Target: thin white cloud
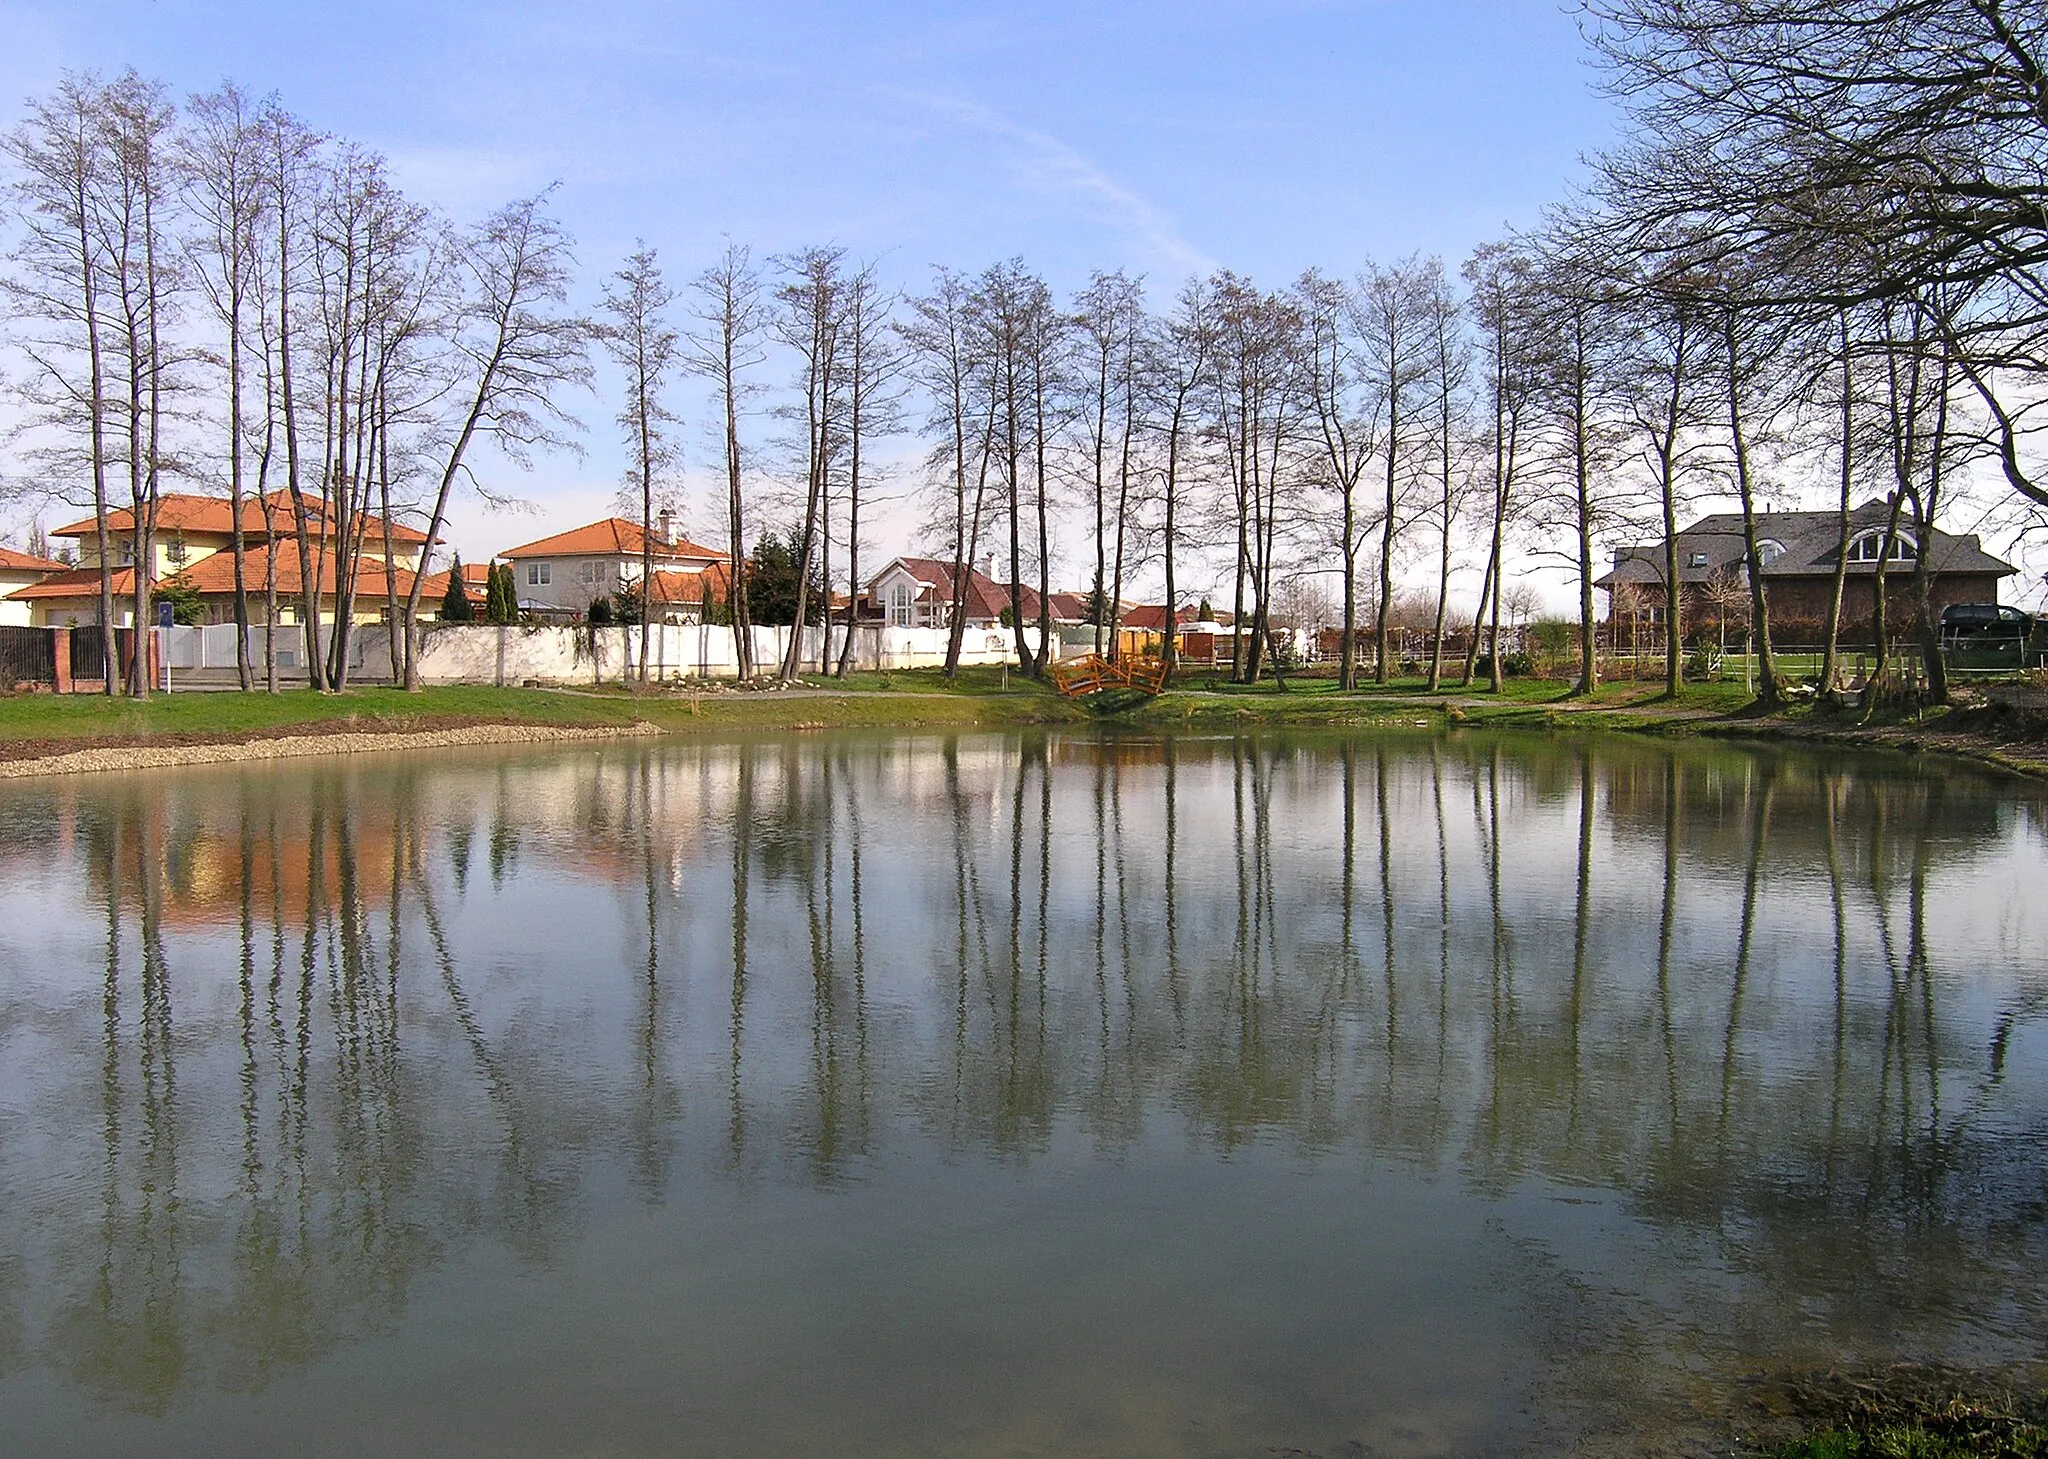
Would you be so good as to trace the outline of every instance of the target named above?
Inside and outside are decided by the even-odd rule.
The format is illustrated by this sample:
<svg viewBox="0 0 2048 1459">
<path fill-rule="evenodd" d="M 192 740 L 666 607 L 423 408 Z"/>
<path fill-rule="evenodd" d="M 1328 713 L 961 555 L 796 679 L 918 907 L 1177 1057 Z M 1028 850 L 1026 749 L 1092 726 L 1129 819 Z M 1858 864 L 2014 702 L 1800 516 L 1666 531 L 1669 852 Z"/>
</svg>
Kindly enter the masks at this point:
<svg viewBox="0 0 2048 1459">
<path fill-rule="evenodd" d="M 1039 191 L 1079 203 L 1090 215 L 1129 238 L 1151 266 L 1171 277 L 1212 272 L 1219 266 L 1213 258 L 1185 237 L 1169 214 L 1110 175 L 1078 150 L 1056 137 L 1015 122 L 986 105 L 926 94 L 908 94 L 911 100 L 976 129 L 1009 140 L 1021 149 L 1015 168 L 1025 182 Z"/>
<path fill-rule="evenodd" d="M 505 148 L 420 145 L 399 139 L 372 139 L 370 145 L 379 145 L 402 189 L 410 196 L 439 205 L 457 219 L 466 220 L 481 215 L 511 199 L 532 193 L 560 175 L 549 158 Z"/>
</svg>

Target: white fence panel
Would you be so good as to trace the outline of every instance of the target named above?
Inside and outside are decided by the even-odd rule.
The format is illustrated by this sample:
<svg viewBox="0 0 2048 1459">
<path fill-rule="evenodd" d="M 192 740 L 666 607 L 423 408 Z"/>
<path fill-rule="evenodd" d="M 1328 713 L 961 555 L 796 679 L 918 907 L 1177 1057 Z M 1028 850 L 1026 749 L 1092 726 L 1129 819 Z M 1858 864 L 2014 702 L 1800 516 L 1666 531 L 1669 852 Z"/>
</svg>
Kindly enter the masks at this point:
<svg viewBox="0 0 2048 1459">
<path fill-rule="evenodd" d="M 591 627 L 464 624 L 427 626 L 423 631 L 420 660 L 422 679 L 434 683 L 599 683 L 638 679 L 644 644 L 649 680 L 737 677 L 737 636 L 731 628 L 711 625 L 653 625 L 644 634 L 638 625 Z M 851 665 L 863 671 L 939 667 L 945 662 L 949 634 L 944 629 L 892 628 L 866 623 L 855 628 Z M 801 630 L 802 673 L 814 676 L 834 671 L 845 643 L 845 627 L 807 626 Z M 963 639 L 961 662 L 974 666 L 1013 662 L 1014 636 L 1008 629 L 970 629 Z M 754 627 L 751 631 L 756 673 L 777 673 L 791 644 L 792 627 Z M 376 647 L 365 672 L 373 676 L 384 672 L 382 629 L 358 631 L 351 667 L 364 665 L 365 645 L 374 638 Z M 1036 642 L 1036 631 L 1027 629 L 1027 641 Z"/>
</svg>

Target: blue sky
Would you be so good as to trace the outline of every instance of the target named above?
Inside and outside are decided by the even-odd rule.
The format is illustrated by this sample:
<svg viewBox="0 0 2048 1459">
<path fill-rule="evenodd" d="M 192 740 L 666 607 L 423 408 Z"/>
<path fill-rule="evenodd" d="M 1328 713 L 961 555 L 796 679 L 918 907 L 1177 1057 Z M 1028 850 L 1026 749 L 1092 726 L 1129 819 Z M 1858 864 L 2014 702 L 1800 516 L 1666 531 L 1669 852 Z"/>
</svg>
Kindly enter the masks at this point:
<svg viewBox="0 0 2048 1459">
<path fill-rule="evenodd" d="M 1613 107 L 1595 93 L 1574 17 L 1554 0 L 1264 0 L 1009 7 L 940 3 L 665 4 L 626 0 L 531 4 L 0 0 L 0 97 L 45 91 L 63 68 L 139 69 L 184 94 L 231 77 L 255 92 L 275 90 L 309 123 L 385 151 L 412 193 L 462 219 L 553 181 L 584 267 L 586 296 L 638 236 L 655 245 L 677 277 L 701 267 L 728 234 L 764 253 L 835 241 L 914 285 L 933 262 L 971 269 L 1018 254 L 1066 292 L 1097 266 L 1143 271 L 1164 291 L 1190 272 L 1223 265 L 1276 285 L 1313 263 L 1335 273 L 1416 251 L 1457 258 L 1565 194 L 1582 154 L 1608 139 Z M 597 514 L 614 490 L 618 460 L 604 391 L 577 406 L 590 425 L 588 458 L 547 460 L 517 488 L 537 505 L 533 534 Z M 503 546 L 504 531 L 464 514 L 455 539 L 470 555 Z"/>
</svg>

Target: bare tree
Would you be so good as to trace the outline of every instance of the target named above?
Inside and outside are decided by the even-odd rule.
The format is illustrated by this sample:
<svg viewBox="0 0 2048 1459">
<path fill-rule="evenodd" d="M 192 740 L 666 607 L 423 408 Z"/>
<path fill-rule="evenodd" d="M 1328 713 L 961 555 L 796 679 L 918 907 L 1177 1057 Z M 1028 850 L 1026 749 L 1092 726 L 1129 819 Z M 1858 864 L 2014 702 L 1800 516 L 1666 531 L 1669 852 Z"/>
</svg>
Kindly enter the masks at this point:
<svg viewBox="0 0 2048 1459">
<path fill-rule="evenodd" d="M 625 376 L 625 400 L 617 421 L 624 431 L 630 456 L 626 486 L 641 511 L 639 682 L 648 683 L 650 626 L 655 598 L 654 538 L 657 504 L 668 506 L 674 489 L 670 477 L 680 457 L 667 432 L 676 419 L 663 398 L 681 348 L 678 334 L 665 317 L 676 296 L 664 279 L 654 250 L 636 239 L 635 249 L 606 284 L 600 304 L 609 322 L 601 334 L 608 351 Z"/>
<path fill-rule="evenodd" d="M 1487 560 L 1476 623 L 1487 616 L 1491 688 L 1497 693 L 1504 689 L 1500 631 L 1506 571 L 1505 534 L 1516 507 L 1525 423 L 1532 413 L 1539 373 L 1537 363 L 1538 316 L 1533 307 L 1535 288 L 1531 257 L 1504 243 L 1483 244 L 1461 268 L 1469 290 L 1468 301 L 1485 351 L 1492 462 Z M 1468 685 L 1476 669 L 1479 636 L 1476 631 L 1467 655 L 1464 680 Z"/>
<path fill-rule="evenodd" d="M 798 459 L 802 473 L 801 526 L 796 536 L 796 590 L 794 628 L 779 673 L 784 682 L 794 680 L 802 668 L 802 629 L 808 617 L 812 565 L 823 547 L 825 580 L 829 584 L 829 493 L 835 467 L 843 448 L 841 408 L 847 359 L 846 282 L 842 249 L 834 246 L 809 248 L 778 261 L 788 280 L 774 292 L 780 308 L 774 328 L 801 361 L 800 400 L 789 409 L 804 431 Z M 829 602 L 825 618 L 829 631 Z"/>
<path fill-rule="evenodd" d="M 1214 276 L 1208 287 L 1211 309 L 1212 430 L 1221 449 L 1231 493 L 1236 542 L 1233 572 L 1233 658 L 1237 680 L 1255 684 L 1262 668 L 1275 574 L 1283 487 L 1294 464 L 1306 405 L 1299 344 L 1300 316 L 1292 300 L 1260 291 L 1249 281 L 1227 272 Z M 1247 588 L 1251 592 L 1252 612 L 1245 613 Z"/>
<path fill-rule="evenodd" d="M 1466 387 L 1471 369 L 1468 348 L 1461 329 L 1463 311 L 1439 259 L 1431 258 L 1423 265 L 1421 295 L 1423 328 L 1425 341 L 1423 386 L 1430 399 L 1438 493 L 1439 554 L 1436 610 L 1431 635 L 1431 660 L 1427 689 L 1433 693 L 1442 686 L 1443 648 L 1453 554 L 1453 536 L 1463 484 L 1453 462 L 1465 432 Z"/>
<path fill-rule="evenodd" d="M 1147 372 L 1151 399 L 1150 415 L 1163 457 L 1159 470 L 1163 522 L 1162 549 L 1165 601 L 1165 618 L 1161 660 L 1170 675 L 1178 661 L 1177 576 L 1180 506 L 1200 440 L 1202 396 L 1208 388 L 1216 333 L 1209 285 L 1196 279 L 1183 288 L 1173 313 L 1165 322 Z"/>
<path fill-rule="evenodd" d="M 567 235 L 545 210 L 549 194 L 544 192 L 507 204 L 460 238 L 453 258 L 463 286 L 451 334 L 461 405 L 444 437 L 439 455 L 438 480 L 422 549 L 423 567 L 439 542 L 451 493 L 468 470 L 468 453 L 481 437 L 517 462 L 538 445 L 574 449 L 563 429 L 575 426 L 556 397 L 565 389 L 589 385 L 589 321 L 564 311 L 572 266 Z M 418 689 L 418 660 L 412 647 L 425 574 L 416 574 L 404 608 L 407 689 Z"/>
<path fill-rule="evenodd" d="M 1590 695 L 1598 684 L 1597 631 L 1593 600 L 1594 540 L 1609 505 L 1596 488 L 1614 448 L 1613 424 L 1608 415 L 1613 384 L 1613 288 L 1578 248 L 1578 225 L 1562 216 L 1554 221 L 1541 256 L 1538 299 L 1542 310 L 1539 406 L 1549 428 L 1550 456 L 1561 479 L 1555 497 L 1574 540 L 1571 558 L 1578 584 L 1580 669 L 1573 693 Z"/>
<path fill-rule="evenodd" d="M 306 268 L 300 245 L 310 226 L 316 167 L 323 140 L 272 100 L 264 106 L 261 118 L 266 205 L 270 211 L 272 247 L 267 262 L 265 313 L 269 336 L 265 373 L 266 418 L 265 469 L 272 459 L 275 427 L 282 426 L 286 484 L 301 574 L 300 611 L 303 638 L 302 653 L 310 684 L 317 692 L 328 689 L 320 607 L 311 566 L 319 531 L 305 490 L 298 390 L 294 364 L 301 325 L 297 306 L 303 301 Z M 275 632 L 267 634 L 266 654 L 271 680 L 275 677 Z M 266 584 L 273 626 L 276 620 L 275 578 Z M 270 532 L 269 573 L 276 567 L 275 533 Z M 266 531 L 271 528 L 269 500 L 265 495 Z"/>
<path fill-rule="evenodd" d="M 1823 693 L 1833 695 L 1839 675 L 1841 625 L 1851 542 L 1853 499 L 1857 465 L 1858 391 L 1856 368 L 1856 348 L 1850 309 L 1837 310 L 1836 324 L 1839 347 L 1837 358 L 1838 397 L 1835 403 L 1840 417 L 1837 438 L 1838 482 L 1837 535 L 1824 628 L 1824 648 L 1820 682 Z"/>
<path fill-rule="evenodd" d="M 126 389 L 117 408 L 118 432 L 129 482 L 133 573 L 133 617 L 138 631 L 129 674 L 129 693 L 148 699 L 153 680 L 144 633 L 153 620 L 151 608 L 156 566 L 156 524 L 168 454 L 165 433 L 167 396 L 174 387 L 173 318 L 181 280 L 169 230 L 174 206 L 170 140 L 175 114 L 162 86 L 129 70 L 102 92 L 102 125 L 107 130 L 109 167 L 104 175 L 101 245 L 107 259 L 113 333 Z"/>
<path fill-rule="evenodd" d="M 257 106 L 236 86 L 227 82 L 214 92 L 189 98 L 185 126 L 178 138 L 177 153 L 184 210 L 191 226 L 184 246 L 197 286 L 222 333 L 223 350 L 216 358 L 228 385 L 226 435 L 237 675 L 243 691 L 255 686 L 249 646 L 250 613 L 245 534 L 245 356 L 250 316 L 260 290 L 259 264 L 267 204 L 262 131 Z"/>
<path fill-rule="evenodd" d="M 1404 453 L 1411 446 L 1410 431 L 1421 407 L 1416 391 L 1427 370 L 1431 346 L 1427 290 L 1423 266 L 1413 258 L 1388 268 L 1371 266 L 1360 279 L 1355 306 L 1362 353 L 1382 415 L 1379 449 L 1384 490 L 1379 521 L 1378 599 L 1375 634 L 1375 681 L 1386 684 L 1390 676 L 1390 633 L 1395 545 L 1406 515 Z"/>
<path fill-rule="evenodd" d="M 1712 448 L 1708 431 L 1709 390 L 1706 379 L 1713 342 L 1697 279 L 1677 268 L 1644 281 L 1627 292 L 1621 305 L 1624 337 L 1618 362 L 1621 409 L 1640 458 L 1655 480 L 1663 546 L 1659 568 L 1665 648 L 1665 694 L 1676 696 L 1682 680 L 1685 589 L 1679 557 L 1678 512 L 1688 495 L 1687 477 Z"/>
<path fill-rule="evenodd" d="M 336 691 L 348 685 L 355 612 L 365 561 L 380 553 L 393 680 L 402 679 L 405 654 L 396 634 L 403 618 L 391 569 L 394 546 L 390 525 L 394 460 L 402 470 L 412 465 L 406 443 L 394 442 L 396 433 L 417 422 L 415 408 L 440 395 L 439 382 L 429 385 L 423 352 L 440 325 L 445 260 L 425 210 L 405 199 L 392 184 L 383 158 L 346 145 L 332 152 L 312 213 L 311 298 L 318 327 L 323 492 L 308 508 L 319 517 L 310 530 L 332 545 L 303 566 L 316 602 L 326 597 L 325 573 L 331 564 L 336 607 L 324 677 Z"/>
<path fill-rule="evenodd" d="M 979 550 L 988 477 L 994 449 L 994 418 L 998 402 L 986 353 L 979 348 L 980 323 L 973 284 L 952 270 L 937 268 L 930 293 L 909 299 L 910 316 L 900 328 L 910 353 L 909 372 L 930 403 L 925 428 L 938 437 L 926 461 L 945 503 L 941 510 L 951 517 L 951 595 L 945 677 L 956 677 L 963 647 L 969 575 Z"/>
<path fill-rule="evenodd" d="M 745 376 L 764 360 L 763 339 L 767 318 L 761 283 L 747 247 L 728 241 L 717 261 L 691 281 L 697 327 L 686 336 L 687 368 L 712 382 L 723 422 L 722 446 L 726 483 L 724 510 L 727 528 L 729 613 L 735 638 L 738 672 L 743 679 L 755 675 L 746 573 L 747 558 L 743 447 L 740 425 L 744 402 L 754 388 Z"/>
<path fill-rule="evenodd" d="M 846 630 L 835 672 L 842 679 L 852 666 L 860 596 L 860 517 L 863 487 L 872 468 L 865 464 L 871 439 L 901 429 L 901 378 L 906 362 L 892 315 L 901 297 L 881 287 L 874 264 L 868 262 L 854 271 L 848 279 L 846 312 L 847 372 L 845 389 L 847 449 L 848 552 Z"/>
<path fill-rule="evenodd" d="M 18 168 L 11 189 L 21 232 L 5 282 L 5 293 L 18 317 L 31 326 L 19 341 L 32 370 L 25 394 L 34 419 L 70 442 L 53 453 L 60 467 L 80 467 L 90 482 L 99 582 L 103 693 L 117 694 L 113 624 L 113 554 L 108 527 L 110 446 L 108 440 L 108 266 L 100 218 L 105 175 L 112 169 L 108 136 L 101 125 L 103 85 L 93 74 L 66 73 L 51 96 L 30 101 L 28 118 L 0 140 L 0 149 Z"/>
<path fill-rule="evenodd" d="M 1080 401 L 1076 414 L 1081 427 L 1093 513 L 1095 620 L 1094 651 L 1116 650 L 1116 622 L 1120 604 L 1140 399 L 1138 375 L 1144 322 L 1143 283 L 1119 271 L 1094 273 L 1088 287 L 1076 298 L 1073 316 Z"/>
<path fill-rule="evenodd" d="M 1051 398 L 1058 387 L 1057 356 L 1061 323 L 1046 283 L 1014 258 L 986 269 L 977 279 L 969 300 L 974 327 L 969 336 L 991 381 L 993 453 L 1008 528 L 1009 612 L 1018 666 L 1032 676 L 1041 675 L 1049 652 L 1049 505 L 1047 487 L 1052 419 Z M 1034 499 L 1037 540 L 1031 554 L 1039 565 L 1041 638 L 1034 649 L 1027 632 L 1023 597 L 1028 538 L 1024 513 Z"/>
<path fill-rule="evenodd" d="M 1871 302 L 1910 300 L 1938 287 L 1949 301 L 1935 322 L 1953 368 L 1987 414 L 1991 441 L 2009 485 L 2031 502 L 2048 504 L 2037 456 L 2048 392 L 2048 217 L 2040 161 L 2048 130 L 2042 78 L 2048 71 L 2048 14 L 1999 0 L 1846 0 L 1820 7 L 1778 0 L 1593 0 L 1591 33 L 1640 139 L 1630 150 L 1626 214 L 1646 246 L 1674 219 L 1716 265 L 1745 266 L 1768 256 L 1779 265 L 1762 282 L 1761 305 L 1815 306 L 1827 316 Z"/>
<path fill-rule="evenodd" d="M 1338 687 L 1346 693 L 1356 688 L 1358 577 L 1358 556 L 1370 524 L 1360 524 L 1357 494 L 1362 478 L 1379 450 L 1379 406 L 1364 391 L 1366 371 L 1356 327 L 1360 305 L 1345 285 L 1310 269 L 1292 286 L 1303 324 L 1301 343 L 1305 359 L 1304 375 L 1315 482 L 1338 497 L 1338 544 L 1341 564 L 1341 618 Z"/>
<path fill-rule="evenodd" d="M 1758 704 L 1766 711 L 1776 710 L 1783 702 L 1772 643 L 1764 558 L 1758 531 L 1759 487 L 1754 457 L 1754 436 L 1781 404 L 1783 355 L 1786 338 L 1783 315 L 1774 316 L 1744 302 L 1737 291 L 1718 291 L 1712 310 L 1717 332 L 1732 473 L 1742 513 L 1745 573 L 1751 596 L 1751 623 L 1755 650 Z"/>
</svg>

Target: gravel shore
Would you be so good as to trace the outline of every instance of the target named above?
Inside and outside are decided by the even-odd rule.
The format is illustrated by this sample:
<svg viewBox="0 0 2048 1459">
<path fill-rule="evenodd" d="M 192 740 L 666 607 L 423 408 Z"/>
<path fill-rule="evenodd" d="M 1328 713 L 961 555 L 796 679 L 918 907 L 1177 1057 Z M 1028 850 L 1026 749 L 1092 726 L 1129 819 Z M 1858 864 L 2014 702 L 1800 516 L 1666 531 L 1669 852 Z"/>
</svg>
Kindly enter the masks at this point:
<svg viewBox="0 0 2048 1459">
<path fill-rule="evenodd" d="M 144 769 L 382 751 L 531 742 L 542 743 L 605 740 L 661 733 L 652 725 L 568 727 L 515 724 L 481 724 L 438 730 L 301 734 L 215 744 L 129 745 L 95 747 L 0 763 L 0 779 L 117 770 Z"/>
</svg>

